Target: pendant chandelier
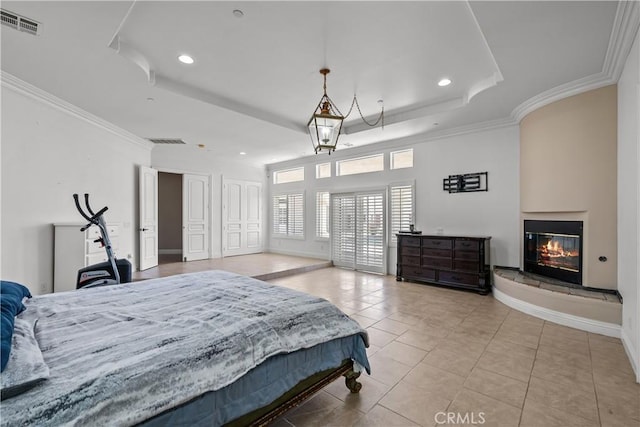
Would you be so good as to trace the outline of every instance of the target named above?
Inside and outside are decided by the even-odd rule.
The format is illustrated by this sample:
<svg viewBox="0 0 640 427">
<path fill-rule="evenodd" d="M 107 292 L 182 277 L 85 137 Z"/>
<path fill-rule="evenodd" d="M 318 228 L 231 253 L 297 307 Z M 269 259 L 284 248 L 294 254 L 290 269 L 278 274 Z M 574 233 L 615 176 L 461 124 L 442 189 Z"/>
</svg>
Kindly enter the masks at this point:
<svg viewBox="0 0 640 427">
<path fill-rule="evenodd" d="M 315 153 L 325 150 L 330 154 L 335 150 L 342 127 L 344 119 L 348 117 L 353 109 L 355 104 L 363 121 L 368 125 L 373 127 L 382 121 L 382 127 L 384 127 L 383 116 L 384 110 L 383 106 L 379 117 L 374 123 L 370 123 L 363 117 L 355 95 L 348 113 L 344 116 L 333 103 L 327 94 L 326 87 L 326 76 L 331 71 L 325 67 L 319 71 L 323 75 L 324 81 L 324 93 L 307 125 Z M 377 102 L 382 103 L 382 101 Z"/>
</svg>

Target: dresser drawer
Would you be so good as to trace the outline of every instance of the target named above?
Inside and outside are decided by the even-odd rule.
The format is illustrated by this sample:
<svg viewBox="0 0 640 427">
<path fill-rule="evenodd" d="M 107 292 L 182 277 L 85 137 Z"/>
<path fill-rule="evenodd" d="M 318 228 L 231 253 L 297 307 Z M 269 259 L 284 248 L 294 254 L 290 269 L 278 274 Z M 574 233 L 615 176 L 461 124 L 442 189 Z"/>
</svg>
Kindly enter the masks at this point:
<svg viewBox="0 0 640 427">
<path fill-rule="evenodd" d="M 452 251 L 448 249 L 442 249 L 424 248 L 423 251 L 423 256 L 434 257 L 447 258 L 451 258 L 452 254 Z"/>
<path fill-rule="evenodd" d="M 403 256 L 400 262 L 402 265 L 415 266 L 420 266 L 420 257 L 418 256 Z"/>
<path fill-rule="evenodd" d="M 427 280 L 435 280 L 436 273 L 435 270 L 430 269 L 426 268 L 422 268 L 411 266 L 402 266 L 402 276 L 408 278 Z"/>
<path fill-rule="evenodd" d="M 454 261 L 454 270 L 480 273 L 481 265 L 476 261 L 462 261 L 457 259 L 455 260 Z"/>
<path fill-rule="evenodd" d="M 455 249 L 457 250 L 474 251 L 479 251 L 480 246 L 480 242 L 476 240 L 470 240 L 456 239 L 455 242 Z"/>
<path fill-rule="evenodd" d="M 462 251 L 459 250 L 455 251 L 454 258 L 457 260 L 467 260 L 472 261 L 479 262 L 479 252 L 466 251 Z"/>
<path fill-rule="evenodd" d="M 400 243 L 403 247 L 405 246 L 409 246 L 420 247 L 421 238 L 420 237 L 412 236 L 399 236 L 398 238 L 401 243 Z"/>
<path fill-rule="evenodd" d="M 426 267 L 437 268 L 441 268 L 452 269 L 452 260 L 445 258 L 438 258 L 422 257 L 422 265 Z"/>
<path fill-rule="evenodd" d="M 407 247 L 408 246 L 402 246 L 401 249 L 401 253 L 403 257 L 406 256 L 420 256 L 421 252 L 420 247 L 415 247 L 411 246 Z"/>
<path fill-rule="evenodd" d="M 467 285 L 480 286 L 480 280 L 479 275 L 475 274 L 471 274 L 455 272 L 451 272 L 441 271 L 439 275 L 439 281 L 443 282 L 447 282 L 457 284 L 463 284 Z"/>
<path fill-rule="evenodd" d="M 445 249 L 452 249 L 452 245 L 453 241 L 450 239 L 424 239 L 422 243 L 423 248 Z"/>
</svg>

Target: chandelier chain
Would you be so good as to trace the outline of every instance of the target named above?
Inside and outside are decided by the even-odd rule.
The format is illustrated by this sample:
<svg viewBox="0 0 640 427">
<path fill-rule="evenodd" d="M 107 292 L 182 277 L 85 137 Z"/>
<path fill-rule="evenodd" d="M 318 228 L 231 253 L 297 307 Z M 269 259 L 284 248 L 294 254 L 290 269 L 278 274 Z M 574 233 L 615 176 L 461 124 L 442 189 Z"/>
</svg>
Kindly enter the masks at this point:
<svg viewBox="0 0 640 427">
<path fill-rule="evenodd" d="M 357 108 L 360 116 L 364 123 L 371 127 L 375 127 L 376 125 L 382 121 L 382 128 L 384 128 L 384 119 L 383 121 L 384 113 L 384 108 L 383 106 L 380 114 L 375 122 L 371 123 L 370 122 L 366 120 L 361 111 L 356 95 L 354 93 L 354 95 L 351 106 L 348 112 L 344 117 L 347 118 L 351 113 L 355 104 Z"/>
</svg>

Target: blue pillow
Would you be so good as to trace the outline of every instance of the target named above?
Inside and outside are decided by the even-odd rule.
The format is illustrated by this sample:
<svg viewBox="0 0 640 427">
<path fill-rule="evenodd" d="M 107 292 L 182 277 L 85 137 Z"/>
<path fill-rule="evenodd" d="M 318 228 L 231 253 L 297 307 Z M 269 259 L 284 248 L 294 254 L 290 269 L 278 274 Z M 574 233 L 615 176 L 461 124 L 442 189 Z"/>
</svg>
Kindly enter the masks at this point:
<svg viewBox="0 0 640 427">
<path fill-rule="evenodd" d="M 0 351 L 1 367 L 0 371 L 4 371 L 8 361 L 10 352 L 15 318 L 18 314 L 26 309 L 22 302 L 25 297 L 32 298 L 29 290 L 24 286 L 17 283 L 5 281 L 0 281 L 0 313 L 1 319 L 0 328 L 0 336 L 1 344 Z"/>
</svg>

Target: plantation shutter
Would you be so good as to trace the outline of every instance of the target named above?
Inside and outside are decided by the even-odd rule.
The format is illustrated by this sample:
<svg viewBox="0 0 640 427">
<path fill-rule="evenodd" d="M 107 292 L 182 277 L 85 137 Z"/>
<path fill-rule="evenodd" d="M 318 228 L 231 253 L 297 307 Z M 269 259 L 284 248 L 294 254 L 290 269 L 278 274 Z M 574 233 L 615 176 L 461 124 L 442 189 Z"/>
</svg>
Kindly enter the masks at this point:
<svg viewBox="0 0 640 427">
<path fill-rule="evenodd" d="M 291 194 L 287 196 L 288 198 L 288 236 L 304 237 L 304 199 L 303 194 Z"/>
<path fill-rule="evenodd" d="M 273 196 L 273 234 L 287 234 L 287 195 L 282 195 L 280 196 Z"/>
<path fill-rule="evenodd" d="M 323 238 L 329 238 L 330 234 L 329 233 L 329 205 L 330 197 L 329 192 L 318 192 L 316 195 L 316 237 Z"/>
<path fill-rule="evenodd" d="M 385 246 L 384 193 L 372 193 L 370 194 L 358 194 L 356 210 L 357 214 L 356 227 L 356 249 L 356 269 L 360 270 L 378 272 L 385 272 Z"/>
<path fill-rule="evenodd" d="M 304 194 L 291 194 L 287 195 L 279 195 L 273 197 L 273 234 L 278 234 L 296 237 L 304 237 Z"/>
<path fill-rule="evenodd" d="M 396 234 L 400 231 L 408 231 L 410 224 L 414 224 L 414 196 L 413 185 L 403 185 L 401 186 L 392 186 L 390 191 L 391 205 L 391 231 L 390 229 L 391 236 L 390 240 L 393 244 L 397 241 Z"/>
<path fill-rule="evenodd" d="M 331 230 L 332 246 L 332 260 L 335 266 L 355 268 L 355 195 L 331 195 L 332 205 L 332 226 Z"/>
</svg>

